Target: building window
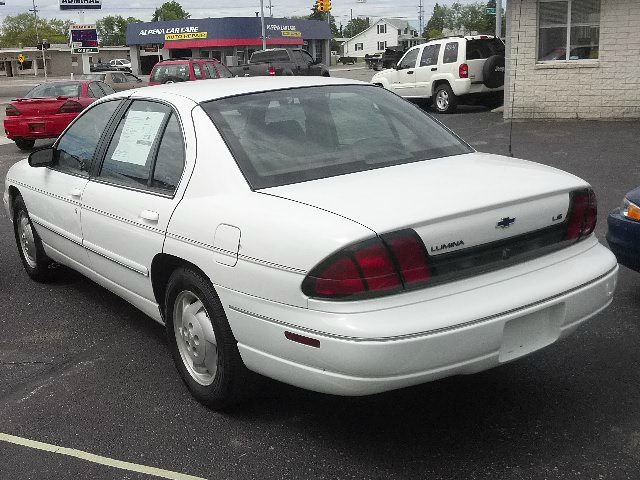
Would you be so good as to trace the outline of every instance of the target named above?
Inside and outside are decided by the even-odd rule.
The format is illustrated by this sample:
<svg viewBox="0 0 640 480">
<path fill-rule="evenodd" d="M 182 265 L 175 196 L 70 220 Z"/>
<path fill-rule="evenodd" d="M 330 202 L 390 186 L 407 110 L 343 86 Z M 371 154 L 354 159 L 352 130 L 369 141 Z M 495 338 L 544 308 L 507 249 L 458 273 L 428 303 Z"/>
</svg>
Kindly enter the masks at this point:
<svg viewBox="0 0 640 480">
<path fill-rule="evenodd" d="M 402 35 L 402 30 L 400 29 L 398 29 L 398 34 L 399 36 Z"/>
<path fill-rule="evenodd" d="M 378 50 L 380 51 L 384 51 L 386 49 L 387 43 L 388 42 L 384 41 L 382 42 L 378 42 Z"/>
<path fill-rule="evenodd" d="M 538 48 L 538 61 L 545 61 L 599 59 L 600 10 L 600 0 L 540 0 L 538 10 L 539 43 Z"/>
<path fill-rule="evenodd" d="M 363 43 L 356 43 L 355 46 L 355 51 L 362 51 L 363 49 Z"/>
<path fill-rule="evenodd" d="M 380 34 L 386 34 L 387 32 L 387 25 L 385 24 L 381 24 L 377 26 L 377 33 Z"/>
</svg>

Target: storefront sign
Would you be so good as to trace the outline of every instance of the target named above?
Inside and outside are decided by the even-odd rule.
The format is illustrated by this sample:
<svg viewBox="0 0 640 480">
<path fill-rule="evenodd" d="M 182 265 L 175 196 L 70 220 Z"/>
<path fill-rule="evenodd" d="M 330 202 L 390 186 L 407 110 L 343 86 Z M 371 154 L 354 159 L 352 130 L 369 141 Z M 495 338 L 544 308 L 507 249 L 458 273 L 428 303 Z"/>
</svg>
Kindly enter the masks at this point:
<svg viewBox="0 0 640 480">
<path fill-rule="evenodd" d="M 184 40 L 201 39 L 207 39 L 207 32 L 196 32 L 194 33 L 169 33 L 165 34 L 165 40 L 168 41 Z"/>
<path fill-rule="evenodd" d="M 97 9 L 101 9 L 101 4 L 102 0 L 60 0 L 59 3 L 60 10 L 76 10 Z"/>
</svg>

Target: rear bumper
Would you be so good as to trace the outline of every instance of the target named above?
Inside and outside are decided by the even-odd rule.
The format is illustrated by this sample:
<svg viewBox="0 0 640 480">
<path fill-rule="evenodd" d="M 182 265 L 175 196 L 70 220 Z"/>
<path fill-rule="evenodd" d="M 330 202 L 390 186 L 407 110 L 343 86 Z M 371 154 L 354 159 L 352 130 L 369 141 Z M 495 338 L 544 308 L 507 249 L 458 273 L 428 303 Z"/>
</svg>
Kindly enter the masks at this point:
<svg viewBox="0 0 640 480">
<path fill-rule="evenodd" d="M 4 121 L 4 126 L 7 137 L 13 140 L 19 138 L 32 139 L 57 138 L 73 120 L 78 116 L 76 112 L 71 114 L 61 114 L 53 116 L 41 117 L 27 117 L 23 116 L 15 117 L 6 117 Z"/>
<path fill-rule="evenodd" d="M 337 314 L 281 305 L 218 288 L 243 359 L 249 369 L 284 382 L 319 392 L 343 395 L 366 395 L 422 383 L 451 375 L 475 373 L 524 356 L 560 340 L 575 330 L 577 326 L 608 306 L 616 286 L 618 267 L 611 252 L 596 242 L 592 248 L 566 260 L 521 276 L 441 298 L 365 312 L 359 311 Z M 414 324 L 412 332 L 396 336 L 365 335 L 367 321 L 372 325 L 371 331 L 382 322 L 391 329 L 399 324 Z M 287 340 L 284 332 L 297 333 L 320 341 L 319 349 Z M 566 286 L 540 299 L 545 283 Z M 340 332 L 312 327 L 331 324 L 336 321 L 344 326 Z M 515 298 L 520 304 L 513 308 Z M 355 335 L 345 335 L 351 329 Z"/>
<path fill-rule="evenodd" d="M 619 210 L 614 210 L 608 217 L 608 230 L 606 238 L 609 245 L 619 262 L 621 264 L 633 270 L 640 271 L 640 222 L 628 219 L 624 217 L 620 214 Z"/>
</svg>

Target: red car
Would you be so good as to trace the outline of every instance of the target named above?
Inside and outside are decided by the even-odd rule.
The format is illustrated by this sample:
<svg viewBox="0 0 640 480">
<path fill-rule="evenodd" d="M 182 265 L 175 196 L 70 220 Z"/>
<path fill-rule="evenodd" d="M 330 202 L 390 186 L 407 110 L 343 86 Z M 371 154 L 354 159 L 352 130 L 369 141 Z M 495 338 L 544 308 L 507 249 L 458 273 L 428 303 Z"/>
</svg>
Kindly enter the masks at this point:
<svg viewBox="0 0 640 480">
<path fill-rule="evenodd" d="M 20 150 L 29 150 L 33 148 L 36 139 L 57 138 L 72 121 L 77 117 L 80 112 L 97 99 L 116 91 L 100 81 L 60 81 L 41 84 L 33 88 L 24 98 L 16 99 L 6 107 L 6 117 L 4 121 L 4 126 L 7 137 L 14 141 Z"/>
<path fill-rule="evenodd" d="M 170 83 L 176 83 L 180 82 L 222 78 L 230 78 L 234 76 L 226 66 L 217 60 L 213 59 L 177 59 L 159 62 L 155 65 L 150 76 L 149 86 Z"/>
</svg>

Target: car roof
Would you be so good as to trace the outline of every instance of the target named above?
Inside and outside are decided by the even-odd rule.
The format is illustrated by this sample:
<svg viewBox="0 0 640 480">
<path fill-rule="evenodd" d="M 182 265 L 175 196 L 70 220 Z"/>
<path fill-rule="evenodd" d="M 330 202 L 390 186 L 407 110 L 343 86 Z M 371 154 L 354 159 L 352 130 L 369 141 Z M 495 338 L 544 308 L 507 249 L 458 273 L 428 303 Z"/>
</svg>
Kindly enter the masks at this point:
<svg viewBox="0 0 640 480">
<path fill-rule="evenodd" d="M 207 61 L 217 63 L 221 63 L 219 60 L 211 58 L 176 58 L 174 59 L 164 60 L 155 64 L 154 67 L 161 65 L 180 64 L 184 64 L 189 62 L 198 61 Z"/>
<path fill-rule="evenodd" d="M 285 76 L 270 77 L 264 76 L 257 77 L 240 77 L 206 80 L 202 80 L 195 82 L 184 82 L 147 87 L 132 91 L 129 96 L 136 98 L 151 98 L 162 99 L 166 96 L 176 95 L 187 98 L 195 102 L 199 103 L 226 97 L 268 91 L 315 86 L 334 85 L 362 85 L 373 86 L 369 83 L 353 80 L 329 77 Z"/>
</svg>

